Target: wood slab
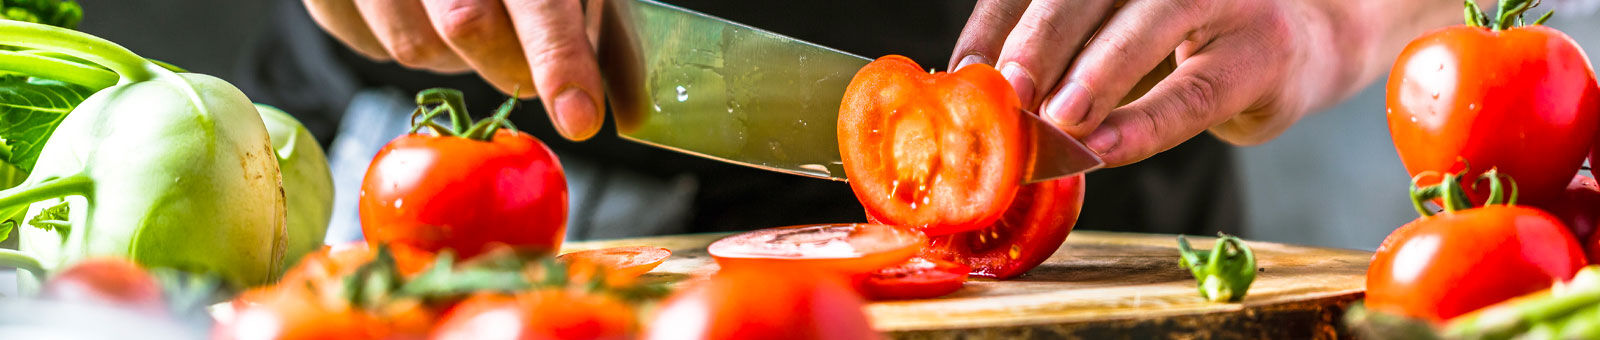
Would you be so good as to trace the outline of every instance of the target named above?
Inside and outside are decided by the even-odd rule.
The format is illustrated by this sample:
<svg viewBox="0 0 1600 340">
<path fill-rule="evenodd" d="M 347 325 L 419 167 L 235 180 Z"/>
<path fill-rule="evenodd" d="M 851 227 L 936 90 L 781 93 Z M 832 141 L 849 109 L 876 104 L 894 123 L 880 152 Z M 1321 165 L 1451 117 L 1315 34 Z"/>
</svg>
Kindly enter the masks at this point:
<svg viewBox="0 0 1600 340">
<path fill-rule="evenodd" d="M 897 339 L 1018 338 L 1114 339 L 1119 338 L 1239 338 L 1312 339 L 1349 338 L 1340 320 L 1347 306 L 1362 297 L 1370 252 L 1297 246 L 1265 242 L 1249 242 L 1262 269 L 1244 301 L 1237 303 L 1211 303 L 1201 298 L 1191 275 L 1179 266 L 1175 235 L 1075 231 L 1049 261 L 1020 277 L 1006 281 L 971 280 L 957 293 L 936 299 L 877 302 L 866 307 L 876 328 Z M 631 245 L 651 245 L 671 249 L 674 256 L 647 275 L 668 280 L 692 280 L 717 270 L 717 266 L 704 250 L 709 243 L 728 234 L 697 234 L 569 243 L 563 249 L 569 251 Z M 1189 240 L 1197 248 L 1211 249 L 1215 238 L 1193 237 Z"/>
</svg>

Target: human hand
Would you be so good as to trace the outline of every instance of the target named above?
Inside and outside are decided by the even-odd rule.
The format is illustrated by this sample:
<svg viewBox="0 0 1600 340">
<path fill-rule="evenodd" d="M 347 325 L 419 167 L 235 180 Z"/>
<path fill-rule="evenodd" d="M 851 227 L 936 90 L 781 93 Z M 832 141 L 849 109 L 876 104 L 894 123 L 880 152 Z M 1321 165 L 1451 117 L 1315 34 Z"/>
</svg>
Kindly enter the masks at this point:
<svg viewBox="0 0 1600 340">
<path fill-rule="evenodd" d="M 446 73 L 474 71 L 502 92 L 516 94 L 525 98 L 540 97 L 557 130 L 567 139 L 584 140 L 598 132 L 604 119 L 603 89 L 598 66 L 586 28 L 583 0 L 303 0 L 315 21 L 334 37 L 366 57 L 381 61 L 392 60 L 407 67 Z"/>
<path fill-rule="evenodd" d="M 1440 10 L 1452 2 L 1434 0 L 1413 2 L 1316 0 L 1298 1 L 1263 0 L 981 0 L 960 36 L 951 63 L 953 69 L 970 63 L 994 63 L 1014 86 L 1026 108 L 1037 110 L 1045 120 L 1083 141 L 1111 166 L 1127 165 L 1171 148 L 1206 130 L 1233 145 L 1260 144 L 1278 135 L 1310 111 L 1327 107 L 1350 95 L 1381 73 L 1405 40 L 1425 29 L 1459 19 L 1459 13 Z M 1177 67 L 1141 96 L 1133 92 L 1139 80 L 1173 55 Z M 1125 105 L 1119 103 L 1130 93 L 1138 97 Z"/>
</svg>

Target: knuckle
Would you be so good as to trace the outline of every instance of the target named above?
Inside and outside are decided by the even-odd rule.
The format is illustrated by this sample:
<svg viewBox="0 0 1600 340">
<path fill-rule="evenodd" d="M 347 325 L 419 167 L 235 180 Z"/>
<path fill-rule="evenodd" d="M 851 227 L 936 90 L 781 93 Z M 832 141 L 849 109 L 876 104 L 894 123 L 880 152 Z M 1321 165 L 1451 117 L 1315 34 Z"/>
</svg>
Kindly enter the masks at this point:
<svg viewBox="0 0 1600 340">
<path fill-rule="evenodd" d="M 1040 6 L 1035 8 L 1037 11 L 1031 10 L 1026 14 L 1024 18 L 1018 25 L 1026 30 L 1031 31 L 1037 41 L 1043 43 L 1054 43 L 1064 41 L 1068 35 L 1069 25 L 1061 19 L 1065 18 L 1057 14 L 1062 9 L 1046 6 Z"/>
<path fill-rule="evenodd" d="M 404 66 L 416 68 L 429 66 L 432 59 L 434 59 L 438 49 L 428 48 L 421 43 L 413 39 L 395 39 L 384 45 L 392 58 L 398 63 Z"/>
<path fill-rule="evenodd" d="M 1174 112 L 1182 114 L 1194 115 L 1194 118 L 1199 118 L 1210 114 L 1217 109 L 1217 101 L 1219 78 L 1205 74 L 1192 75 L 1177 77 L 1171 80 L 1175 82 L 1173 96 L 1171 103 L 1176 106 Z"/>
<path fill-rule="evenodd" d="M 463 5 L 446 10 L 443 14 L 435 18 L 439 33 L 446 41 L 468 43 L 478 40 L 488 34 L 492 34 L 495 28 L 492 21 L 488 20 L 489 12 L 485 9 L 470 5 Z"/>
</svg>

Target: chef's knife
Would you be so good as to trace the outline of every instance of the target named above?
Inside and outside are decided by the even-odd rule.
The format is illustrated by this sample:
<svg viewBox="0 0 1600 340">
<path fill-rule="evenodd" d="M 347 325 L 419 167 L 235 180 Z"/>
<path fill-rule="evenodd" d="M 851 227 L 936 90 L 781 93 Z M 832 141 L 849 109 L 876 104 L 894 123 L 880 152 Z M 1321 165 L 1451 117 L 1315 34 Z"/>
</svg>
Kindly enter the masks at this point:
<svg viewBox="0 0 1600 340">
<path fill-rule="evenodd" d="M 700 156 L 779 172 L 845 181 L 836 132 L 837 114 L 844 91 L 853 76 L 869 59 L 674 6 L 647 0 L 604 0 L 597 49 L 618 132 L 625 139 Z M 1024 177 L 1029 183 L 1075 174 L 1101 167 L 1105 163 L 1084 145 L 1029 113 L 1022 113 L 1033 132 L 1033 155 Z"/>
</svg>

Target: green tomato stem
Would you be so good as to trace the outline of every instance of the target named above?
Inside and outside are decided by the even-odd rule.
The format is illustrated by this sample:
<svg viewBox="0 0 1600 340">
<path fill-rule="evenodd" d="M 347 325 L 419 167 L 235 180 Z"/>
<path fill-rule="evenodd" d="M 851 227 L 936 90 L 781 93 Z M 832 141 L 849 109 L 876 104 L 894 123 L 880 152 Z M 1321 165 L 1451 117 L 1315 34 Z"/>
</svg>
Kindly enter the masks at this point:
<svg viewBox="0 0 1600 340">
<path fill-rule="evenodd" d="M 40 281 L 41 286 L 47 273 L 38 260 L 33 256 L 14 249 L 0 249 L 0 266 L 7 267 L 11 267 L 30 272 L 35 279 Z"/>
<path fill-rule="evenodd" d="M 153 79 L 166 70 L 117 44 L 85 33 L 52 26 L 15 21 L 0 20 L 0 44 L 59 52 L 79 57 L 112 70 L 123 78 L 117 84 L 126 84 Z"/>
<path fill-rule="evenodd" d="M 1243 241 L 1234 236 L 1218 233 L 1219 238 L 1211 251 L 1196 251 L 1189 246 L 1187 240 L 1180 235 L 1179 240 L 1180 265 L 1190 270 L 1195 278 L 1202 297 L 1214 302 L 1230 302 L 1242 300 L 1253 282 L 1258 269 L 1252 251 Z"/>
<path fill-rule="evenodd" d="M 31 185 L 27 183 L 5 190 L 0 190 L 0 210 L 50 199 L 76 195 L 83 195 L 87 196 L 93 186 L 93 180 L 83 175 L 75 175 L 48 179 Z"/>
<path fill-rule="evenodd" d="M 0 70 L 19 73 L 28 76 L 55 80 L 86 87 L 94 91 L 115 85 L 120 78 L 116 73 L 100 68 L 36 54 L 12 51 L 0 50 Z"/>
</svg>

